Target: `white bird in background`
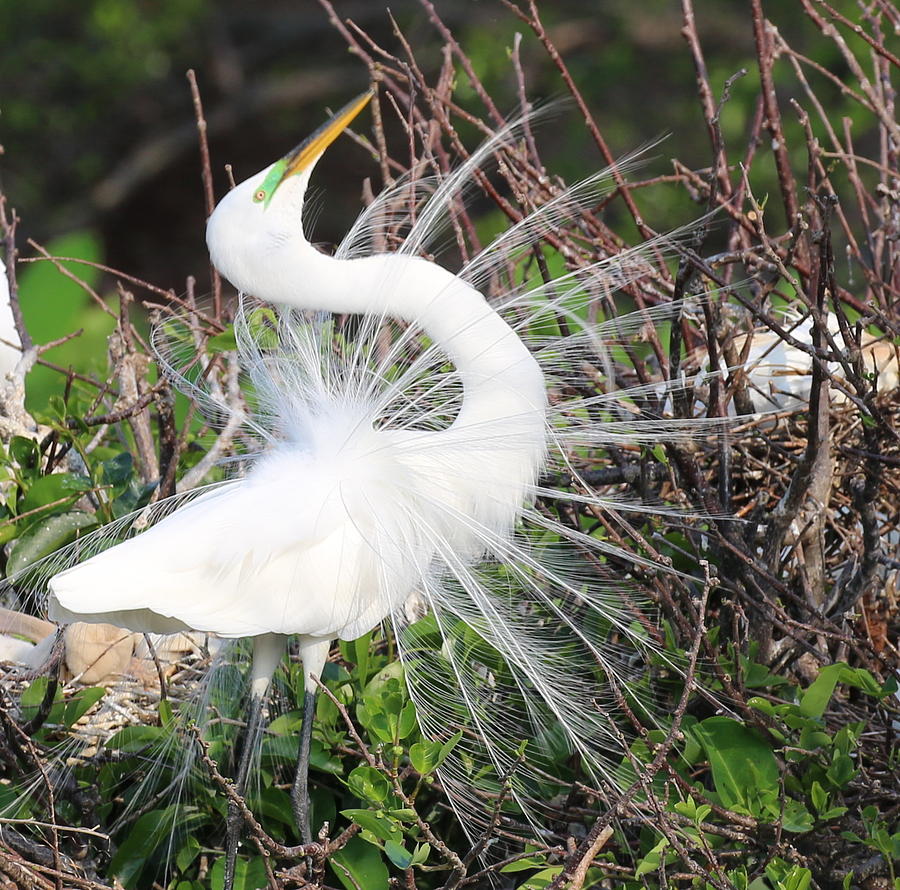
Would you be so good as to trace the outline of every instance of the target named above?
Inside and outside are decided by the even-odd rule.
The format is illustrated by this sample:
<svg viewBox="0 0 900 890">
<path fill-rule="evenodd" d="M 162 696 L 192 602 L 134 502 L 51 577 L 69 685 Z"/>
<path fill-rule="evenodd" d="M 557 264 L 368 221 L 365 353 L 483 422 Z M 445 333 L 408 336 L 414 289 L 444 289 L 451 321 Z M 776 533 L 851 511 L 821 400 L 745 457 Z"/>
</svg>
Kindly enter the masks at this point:
<svg viewBox="0 0 900 890">
<path fill-rule="evenodd" d="M 0 257 L 0 385 L 6 378 L 7 374 L 14 370 L 22 356 L 20 339 L 14 320 L 10 303 L 10 297 L 6 266 Z"/>
<path fill-rule="evenodd" d="M 441 781 L 469 832 L 488 822 L 478 775 L 507 776 L 519 760 L 521 739 L 529 738 L 528 755 L 511 776 L 511 796 L 534 819 L 550 751 L 564 739 L 596 783 L 608 779 L 621 745 L 602 707 L 641 671 L 633 656 L 651 645 L 637 592 L 611 582 L 602 565 L 618 548 L 536 504 L 561 499 L 593 511 L 624 506 L 579 483 L 578 462 L 596 449 L 691 436 L 717 422 L 645 418 L 621 395 L 581 385 L 609 365 L 603 341 L 629 336 L 653 318 L 653 311 L 595 326 L 585 322 L 586 309 L 600 294 L 642 274 L 639 255 L 627 254 L 562 276 L 550 284 L 523 284 L 492 307 L 478 288 L 493 272 L 605 190 L 608 177 L 600 173 L 551 200 L 454 273 L 418 256 L 435 238 L 448 207 L 486 159 L 512 142 L 517 125 L 507 126 L 446 179 L 418 184 L 433 192 L 410 220 L 406 238 L 396 254 L 374 253 L 369 245 L 413 187 L 403 181 L 365 209 L 333 257 L 320 252 L 304 237 L 302 221 L 305 193 L 315 162 L 371 98 L 367 92 L 350 103 L 290 154 L 235 187 L 221 201 L 208 221 L 207 240 L 215 267 L 240 291 L 281 307 L 274 330 L 244 305 L 235 322 L 239 354 L 249 374 L 257 411 L 248 423 L 266 445 L 245 477 L 213 488 L 192 500 L 178 497 L 155 507 L 157 524 L 103 551 L 130 532 L 130 519 L 75 546 L 78 553 L 96 555 L 49 580 L 49 614 L 58 621 L 108 622 L 140 632 L 201 631 L 253 640 L 251 737 L 261 724 L 264 701 L 289 637 L 297 635 L 307 686 L 294 807 L 304 840 L 310 840 L 305 779 L 316 685 L 333 639 L 354 639 L 386 619 L 394 623 L 407 683 L 425 736 L 446 740 L 456 728 L 469 728 L 440 769 Z M 426 602 L 442 644 L 436 646 L 420 624 L 407 625 L 402 606 L 413 592 Z M 238 827 L 234 812 L 229 825 L 227 883 L 232 882 Z M 539 478 L 553 469 L 576 481 L 569 490 L 558 490 Z M 246 783 L 250 744 L 246 743 L 237 783 Z M 351 327 L 340 322 L 346 314 L 360 315 Z"/>
<path fill-rule="evenodd" d="M 810 354 L 786 342 L 775 331 L 763 329 L 753 331 L 736 341 L 735 347 L 740 356 L 747 347 L 747 357 L 742 366 L 747 376 L 748 390 L 755 409 L 761 412 L 777 410 L 804 410 L 808 405 L 812 380 L 812 359 Z M 900 383 L 900 351 L 890 339 L 876 338 L 864 330 L 860 342 L 863 363 L 867 372 L 874 374 L 878 392 L 888 392 L 896 389 Z M 794 339 L 807 344 L 812 342 L 813 323 L 811 317 L 799 322 L 787 316 L 778 319 L 782 326 Z M 840 349 L 843 344 L 839 321 L 834 313 L 829 313 L 826 320 L 828 330 Z M 839 405 L 847 399 L 839 389 L 831 387 L 831 399 Z M 835 361 L 828 365 L 830 371 L 840 377 L 841 369 Z M 749 349 L 745 343 L 750 338 Z"/>
</svg>

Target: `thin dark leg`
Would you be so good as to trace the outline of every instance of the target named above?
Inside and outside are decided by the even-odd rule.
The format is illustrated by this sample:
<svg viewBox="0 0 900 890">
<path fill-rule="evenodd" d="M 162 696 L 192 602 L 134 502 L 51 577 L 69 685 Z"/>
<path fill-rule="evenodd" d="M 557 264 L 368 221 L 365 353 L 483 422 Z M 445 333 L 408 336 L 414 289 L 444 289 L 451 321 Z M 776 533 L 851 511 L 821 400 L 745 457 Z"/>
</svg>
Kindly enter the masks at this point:
<svg viewBox="0 0 900 890">
<path fill-rule="evenodd" d="M 311 736 L 315 712 L 316 692 L 306 691 L 304 699 L 303 719 L 295 777 L 292 789 L 291 798 L 293 813 L 301 834 L 302 841 L 306 844 L 312 843 L 313 839 L 309 822 L 309 805 L 308 778 Z"/>
<path fill-rule="evenodd" d="M 243 797 L 246 788 L 252 754 L 262 724 L 264 699 L 254 695 L 250 699 L 247 724 L 244 734 L 243 744 L 235 784 L 237 793 Z M 226 827 L 226 860 L 224 882 L 224 890 L 232 890 L 234 881 L 237 850 L 243 824 L 243 819 L 236 804 L 229 800 Z"/>
</svg>

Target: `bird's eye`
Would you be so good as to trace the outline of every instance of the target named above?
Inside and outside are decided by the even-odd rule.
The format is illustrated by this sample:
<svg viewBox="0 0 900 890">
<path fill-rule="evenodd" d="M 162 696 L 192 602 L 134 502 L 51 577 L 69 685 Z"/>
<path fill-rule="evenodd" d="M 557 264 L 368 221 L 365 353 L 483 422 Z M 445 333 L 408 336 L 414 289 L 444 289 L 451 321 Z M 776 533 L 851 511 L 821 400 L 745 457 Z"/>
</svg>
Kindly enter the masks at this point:
<svg viewBox="0 0 900 890">
<path fill-rule="evenodd" d="M 259 189 L 254 196 L 254 202 L 261 202 L 265 200 L 266 196 L 266 191 L 263 189 Z"/>
</svg>

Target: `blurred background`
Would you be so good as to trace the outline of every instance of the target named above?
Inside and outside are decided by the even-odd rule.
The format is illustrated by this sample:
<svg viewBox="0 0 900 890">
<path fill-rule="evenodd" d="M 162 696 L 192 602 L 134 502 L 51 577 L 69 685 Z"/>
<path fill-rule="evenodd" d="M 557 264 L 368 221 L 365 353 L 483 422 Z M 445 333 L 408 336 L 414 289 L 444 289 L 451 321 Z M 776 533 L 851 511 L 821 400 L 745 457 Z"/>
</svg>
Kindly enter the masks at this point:
<svg viewBox="0 0 900 890">
<path fill-rule="evenodd" d="M 217 196 L 227 188 L 226 163 L 239 181 L 283 154 L 323 121 L 327 108 L 336 108 L 367 86 L 367 72 L 317 1 L 240 3 L 226 0 L 31 0 L 0 0 L 0 187 L 21 218 L 18 241 L 22 255 L 35 254 L 25 241 L 32 238 L 56 255 L 94 259 L 182 295 L 191 274 L 201 296 L 210 289 L 204 234 L 205 209 L 194 112 L 185 71 L 195 69 L 205 107 Z M 650 173 L 669 174 L 675 155 L 688 166 L 705 167 L 711 158 L 708 136 L 696 95 L 695 72 L 682 32 L 682 8 L 678 0 L 608 0 L 592 3 L 557 0 L 540 4 L 546 25 L 616 155 L 668 134 L 648 159 Z M 473 66 L 501 109 L 516 110 L 519 101 L 509 55 L 518 31 L 529 99 L 540 101 L 564 95 L 564 84 L 537 39 L 499 0 L 436 0 L 435 7 L 472 59 Z M 759 85 L 749 4 L 742 0 L 696 0 L 697 27 L 717 99 L 726 80 L 744 66 L 749 73 L 735 82 L 721 118 L 732 164 L 741 157 L 756 109 Z M 45 356 L 61 365 L 105 362 L 105 340 L 113 319 L 86 310 L 88 295 L 45 262 L 20 269 L 22 307 L 35 340 L 42 343 L 84 326 L 85 336 Z M 365 177 L 379 190 L 378 167 L 364 149 L 343 138 L 330 151 L 314 176 L 316 223 L 310 235 L 325 244 L 337 241 L 356 215 Z M 601 157 L 571 105 L 537 135 L 550 170 L 573 182 L 603 166 Z M 809 52 L 823 68 L 844 75 L 842 57 L 791 0 L 765 0 L 764 12 L 800 52 Z M 440 68 L 442 39 L 420 0 L 394 0 L 390 12 L 423 67 Z M 335 12 L 399 55 L 403 52 L 385 3 L 335 0 Z M 701 210 L 686 200 L 683 189 L 657 190 L 642 211 L 659 231 L 695 220 Z M 59 374 L 37 367 L 28 382 L 32 406 L 60 385 Z M 770 152 L 752 168 L 756 195 L 778 191 Z M 840 92 L 826 82 L 817 85 L 837 117 L 860 113 L 858 104 L 844 107 Z M 115 300 L 113 280 L 81 265 L 77 274 Z M 791 140 L 799 171 L 805 168 L 803 135 Z M 782 62 L 778 89 L 791 89 L 791 71 Z M 405 136 L 389 128 L 387 137 L 401 147 Z M 458 96 L 466 99 L 466 76 L 460 71 Z M 852 0 L 836 0 L 838 8 L 856 9 Z M 799 126 L 788 112 L 785 126 Z"/>
<path fill-rule="evenodd" d="M 217 193 L 227 188 L 223 165 L 232 164 L 238 181 L 281 155 L 322 121 L 327 107 L 336 107 L 367 86 L 366 67 L 352 55 L 317 1 L 245 3 L 207 0 L 34 0 L 28 3 L 3 0 L 0 4 L 0 185 L 22 217 L 20 235 L 45 243 L 75 231 L 89 236 L 107 264 L 181 292 L 186 274 L 203 275 L 206 263 L 203 235 L 204 210 L 194 117 L 185 71 L 196 70 L 206 110 Z M 688 164 L 708 164 L 708 141 L 696 98 L 694 71 L 681 34 L 681 7 L 677 0 L 607 0 L 591 3 L 558 0 L 540 5 L 546 24 L 617 155 L 648 140 L 672 134 L 655 153 L 662 173 L 668 157 L 676 155 Z M 469 54 L 477 72 L 503 107 L 516 108 L 516 88 L 508 53 L 519 30 L 529 95 L 536 100 L 563 95 L 563 84 L 533 35 L 497 0 L 436 0 L 436 7 Z M 752 119 L 758 87 L 749 6 L 744 0 L 697 0 L 696 15 L 714 90 L 743 65 L 749 74 L 735 84 L 723 121 L 725 136 L 740 142 Z M 317 171 L 314 185 L 329 197 L 321 206 L 316 236 L 323 241 L 336 241 L 357 212 L 362 178 L 378 172 L 363 150 L 342 139 Z M 571 180 L 591 173 L 602 164 L 574 110 L 538 136 L 557 173 Z M 394 0 L 389 9 L 422 63 L 439 67 L 441 39 L 418 0 Z M 334 0 L 338 16 L 351 19 L 383 45 L 400 50 L 384 3 Z M 831 53 L 793 0 L 766 0 L 765 12 L 802 52 L 804 29 Z M 838 65 L 838 58 L 818 58 L 826 68 Z"/>
</svg>

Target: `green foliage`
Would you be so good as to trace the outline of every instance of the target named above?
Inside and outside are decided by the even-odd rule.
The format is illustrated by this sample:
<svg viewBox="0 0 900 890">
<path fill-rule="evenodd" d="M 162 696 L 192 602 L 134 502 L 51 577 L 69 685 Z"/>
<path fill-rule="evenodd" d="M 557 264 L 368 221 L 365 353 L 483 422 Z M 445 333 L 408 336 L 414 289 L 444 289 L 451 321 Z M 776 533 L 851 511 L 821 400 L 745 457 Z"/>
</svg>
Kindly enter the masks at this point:
<svg viewBox="0 0 900 890">
<path fill-rule="evenodd" d="M 67 276 L 48 260 L 39 260 L 19 270 L 19 292 L 24 321 L 35 343 L 47 343 L 81 331 L 80 335 L 48 351 L 43 357 L 63 369 L 71 367 L 78 372 L 105 378 L 108 337 L 115 327 L 115 318 L 100 311 L 81 284 Z M 51 399 L 62 391 L 64 378 L 59 372 L 47 367 L 37 366 L 29 373 L 26 406 L 31 411 L 43 416 Z M 52 240 L 46 247 L 51 256 L 70 257 L 96 263 L 104 261 L 100 239 L 93 232 L 81 231 Z M 100 284 L 101 272 L 93 266 L 82 263 L 60 261 L 59 265 L 90 288 L 96 288 Z M 117 302 L 115 298 L 110 302 L 114 313 Z"/>
<path fill-rule="evenodd" d="M 823 721 L 836 696 L 852 689 L 878 700 L 891 693 L 895 686 L 878 684 L 868 672 L 836 665 L 827 667 L 805 688 L 772 674 L 768 694 L 752 701 L 766 721 L 758 726 L 728 716 L 684 717 L 684 738 L 670 754 L 669 764 L 686 782 L 678 794 L 671 788 L 664 812 L 673 835 L 644 826 L 638 839 L 609 846 L 608 862 L 632 869 L 628 887 L 656 888 L 660 874 L 679 867 L 681 849 L 694 856 L 743 848 L 745 859 L 727 870 L 727 878 L 735 887 L 750 890 L 809 890 L 812 872 L 750 841 L 780 830 L 793 837 L 829 830 L 890 860 L 900 855 L 900 833 L 873 805 L 854 811 L 852 790 L 865 752 L 859 745 L 864 726 L 851 723 L 832 730 Z M 313 815 L 315 827 L 327 820 L 336 832 L 353 822 L 360 832 L 329 859 L 332 882 L 347 887 L 387 888 L 391 876 L 412 868 L 420 888 L 435 886 L 428 878 L 441 856 L 422 834 L 423 819 L 436 831 L 450 827 L 434 807 L 433 776 L 462 733 L 440 743 L 421 739 L 399 664 L 390 660 L 383 641 L 370 634 L 341 648 L 354 659 L 328 666 L 324 677 L 332 696 L 319 696 L 312 755 Z M 159 806 L 125 821 L 108 869 L 127 887 L 142 887 L 160 878 L 155 866 L 164 854 L 174 862 L 169 886 L 203 890 L 220 887 L 224 862 L 221 850 L 222 799 L 202 770 L 192 769 L 180 804 L 161 798 Z M 155 763 L 153 784 L 144 779 L 136 802 L 167 786 L 180 773 L 185 747 L 194 744 L 170 703 L 160 705 L 159 725 L 130 726 L 117 732 L 106 745 L 98 786 L 107 820 L 135 793 L 133 769 L 141 762 Z M 274 718 L 260 752 L 259 784 L 248 801 L 269 834 L 285 843 L 298 842 L 287 792 L 302 715 L 297 706 Z M 104 697 L 103 689 L 85 689 L 67 699 L 57 689 L 39 740 L 46 744 L 70 728 Z M 561 868 L 536 850 L 504 866 L 505 873 L 523 875 L 519 888 L 537 890 L 548 885 Z M 241 849 L 236 886 L 256 887 L 265 871 L 253 845 Z M 224 725 L 211 736 L 210 751 L 226 772 L 235 741 L 234 726 Z M 728 826 L 727 813 L 742 814 L 757 826 L 743 842 L 727 841 L 718 828 Z M 33 718 L 47 694 L 47 680 L 36 680 L 20 699 L 23 718 Z M 349 712 L 375 763 L 353 756 L 344 718 L 335 701 Z M 303 692 L 299 665 L 286 664 L 279 686 L 299 703 Z M 97 782 L 96 766 L 85 764 L 74 771 L 77 782 Z M 584 887 L 600 886 L 607 874 L 600 867 L 588 870 Z M 644 742 L 634 742 L 631 755 L 647 763 L 654 755 Z M 212 691 L 212 705 L 226 709 L 229 701 Z M 661 731 L 650 740 L 662 741 Z"/>
<path fill-rule="evenodd" d="M 700 857 L 723 849 L 724 840 L 716 827 L 728 823 L 721 813 L 736 813 L 754 820 L 755 834 L 765 836 L 766 826 L 795 836 L 814 835 L 851 822 L 861 822 L 862 833 L 844 831 L 842 836 L 878 851 L 887 861 L 900 853 L 900 833 L 893 833 L 873 805 L 854 813 L 853 790 L 864 754 L 860 741 L 865 725 L 851 722 L 830 731 L 823 718 L 840 689 L 855 689 L 878 701 L 896 692 L 896 681 L 880 684 L 868 671 L 837 664 L 826 666 L 808 687 L 798 687 L 744 656 L 741 663 L 747 679 L 768 693 L 748 700 L 766 719 L 757 726 L 726 716 L 713 716 L 700 720 L 687 715 L 683 722 L 684 740 L 671 761 L 692 792 L 669 802 L 667 810 L 679 817 L 674 837 L 645 829 L 633 873 L 647 887 L 657 886 L 650 878 L 680 861 L 673 842 Z M 812 876 L 810 870 L 767 854 L 764 846 L 757 849 L 749 842 L 737 844 L 747 861 L 763 868 L 765 876 L 750 880 L 744 867 L 729 871 L 727 876 L 734 886 L 757 890 L 807 890 Z M 635 743 L 631 753 L 647 763 L 653 754 L 643 743 Z"/>
</svg>

